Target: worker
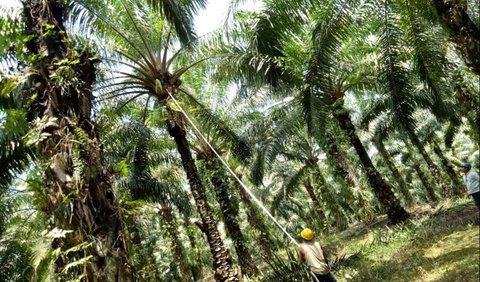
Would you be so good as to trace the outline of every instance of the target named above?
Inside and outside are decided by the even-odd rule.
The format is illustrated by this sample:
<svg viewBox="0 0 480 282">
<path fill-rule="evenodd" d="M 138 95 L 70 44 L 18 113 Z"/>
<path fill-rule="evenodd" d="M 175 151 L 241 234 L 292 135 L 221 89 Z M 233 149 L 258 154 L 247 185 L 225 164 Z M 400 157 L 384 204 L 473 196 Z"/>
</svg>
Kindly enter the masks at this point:
<svg viewBox="0 0 480 282">
<path fill-rule="evenodd" d="M 298 247 L 299 259 L 301 263 L 306 263 L 308 268 L 310 272 L 313 277 L 313 282 L 336 282 L 335 278 L 331 272 L 325 254 L 320 245 L 317 241 L 313 240 L 314 234 L 312 230 L 308 228 L 306 228 L 301 231 L 300 235 L 303 241 Z"/>
<path fill-rule="evenodd" d="M 480 196 L 479 179 L 479 175 L 475 172 L 471 170 L 472 167 L 470 163 L 464 162 L 466 163 L 462 163 L 460 170 L 464 174 L 463 179 L 465 184 L 467 188 L 467 193 L 473 198 L 476 205 L 480 210 Z"/>
</svg>

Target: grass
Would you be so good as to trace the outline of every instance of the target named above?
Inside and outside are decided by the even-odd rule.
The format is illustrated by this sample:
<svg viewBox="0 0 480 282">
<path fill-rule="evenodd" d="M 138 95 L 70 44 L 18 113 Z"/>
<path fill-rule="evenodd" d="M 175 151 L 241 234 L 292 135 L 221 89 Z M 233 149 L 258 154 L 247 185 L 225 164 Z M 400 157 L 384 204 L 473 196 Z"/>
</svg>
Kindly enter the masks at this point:
<svg viewBox="0 0 480 282">
<path fill-rule="evenodd" d="M 435 208 L 429 208 L 425 206 L 417 207 L 410 212 L 415 216 L 406 223 L 396 226 L 388 226 L 384 220 L 372 227 L 360 227 L 352 229 L 329 240 L 326 248 L 338 254 L 358 254 L 349 262 L 348 266 L 341 267 L 334 273 L 338 281 L 450 281 L 479 281 L 479 264 L 480 260 L 479 245 L 479 213 L 477 208 L 468 200 L 461 199 L 453 202 L 448 201 L 440 204 Z"/>
</svg>

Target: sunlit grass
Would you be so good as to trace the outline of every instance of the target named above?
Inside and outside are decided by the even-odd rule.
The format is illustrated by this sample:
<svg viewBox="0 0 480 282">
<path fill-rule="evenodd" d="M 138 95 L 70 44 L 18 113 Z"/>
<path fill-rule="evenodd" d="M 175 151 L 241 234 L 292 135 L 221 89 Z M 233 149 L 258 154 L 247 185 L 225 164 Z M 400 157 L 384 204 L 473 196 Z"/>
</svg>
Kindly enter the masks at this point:
<svg viewBox="0 0 480 282">
<path fill-rule="evenodd" d="M 361 235 L 351 235 L 331 242 L 336 246 L 328 246 L 332 249 L 340 250 L 341 253 L 353 253 L 360 252 L 360 256 L 347 267 L 342 268 L 334 274 L 339 281 L 455 281 L 479 281 L 479 264 L 480 258 L 478 216 L 478 211 L 470 201 L 462 199 L 455 202 L 445 202 L 437 206 L 436 209 L 424 215 L 419 215 L 407 223 L 394 227 L 383 226 L 372 229 Z"/>
</svg>

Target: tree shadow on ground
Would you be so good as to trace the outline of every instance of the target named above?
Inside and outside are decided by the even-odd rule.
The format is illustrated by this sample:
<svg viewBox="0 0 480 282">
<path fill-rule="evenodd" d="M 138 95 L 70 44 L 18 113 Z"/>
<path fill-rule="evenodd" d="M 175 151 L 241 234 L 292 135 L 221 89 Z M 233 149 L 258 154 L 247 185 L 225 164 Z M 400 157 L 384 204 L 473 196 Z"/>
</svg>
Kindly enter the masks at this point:
<svg viewBox="0 0 480 282">
<path fill-rule="evenodd" d="M 412 207 L 408 210 L 411 215 L 412 220 L 426 216 L 433 218 L 437 218 L 443 222 L 456 222 L 463 226 L 465 222 L 474 222 L 476 217 L 478 225 L 478 208 L 471 202 L 462 203 L 453 207 L 444 208 L 449 204 L 448 200 L 442 203 L 437 203 L 434 205 L 425 205 Z M 373 230 L 385 228 L 386 226 L 391 227 L 395 227 L 385 215 L 381 215 L 375 220 L 369 224 L 357 223 L 349 227 L 348 229 L 337 234 L 337 236 L 343 239 L 347 239 L 352 237 L 356 237 L 364 235 Z M 462 219 L 462 222 L 458 222 L 458 219 Z"/>
<path fill-rule="evenodd" d="M 479 265 L 478 228 L 470 224 L 478 225 L 479 218 L 478 209 L 469 203 L 446 209 L 438 208 L 428 216 L 416 232 L 411 240 L 386 258 L 372 259 L 365 256 L 353 266 L 357 272 L 352 281 L 437 281 L 441 282 L 454 281 L 478 281 L 479 273 Z M 431 248 L 439 252 L 438 256 L 426 256 L 424 251 Z M 464 242 L 466 236 L 472 242 Z M 452 251 L 445 249 L 446 253 L 442 253 L 444 246 Z"/>
<path fill-rule="evenodd" d="M 423 254 L 423 249 L 415 248 L 411 248 L 411 246 L 405 246 L 393 256 L 391 260 L 379 261 L 368 260 L 362 262 L 362 265 L 371 265 L 374 267 L 361 269 L 352 281 L 435 281 L 440 281 L 444 282 L 451 281 L 478 281 L 478 262 L 479 258 L 478 251 L 478 246 L 469 246 L 449 252 L 433 258 L 427 257 Z"/>
</svg>

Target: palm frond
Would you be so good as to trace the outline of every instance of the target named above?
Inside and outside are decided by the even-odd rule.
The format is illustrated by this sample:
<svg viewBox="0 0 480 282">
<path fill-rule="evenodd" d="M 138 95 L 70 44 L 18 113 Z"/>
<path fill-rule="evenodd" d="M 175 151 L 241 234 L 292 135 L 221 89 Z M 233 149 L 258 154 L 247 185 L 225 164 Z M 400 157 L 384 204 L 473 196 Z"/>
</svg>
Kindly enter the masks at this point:
<svg viewBox="0 0 480 282">
<path fill-rule="evenodd" d="M 17 59 L 23 58 L 24 54 L 22 51 L 29 37 L 24 32 L 25 27 L 24 23 L 21 19 L 21 14 L 20 9 L 16 8 L 0 7 L 0 34 L 2 35 L 0 38 L 0 79 L 4 73 L 9 73 L 13 70 L 21 67 L 18 63 Z"/>
<path fill-rule="evenodd" d="M 189 0 L 185 1 L 161 0 L 147 0 L 147 2 L 154 10 L 158 12 L 166 18 L 175 28 L 175 30 L 183 44 L 188 44 L 196 40 L 196 35 L 195 30 L 193 24 L 193 17 L 197 14 L 200 9 L 205 9 L 207 2 L 206 0 Z"/>
<path fill-rule="evenodd" d="M 265 171 L 265 152 L 261 151 L 258 151 L 255 156 L 250 170 L 250 181 L 256 186 L 260 186 L 263 182 L 264 175 Z"/>
<path fill-rule="evenodd" d="M 176 163 L 177 167 L 181 166 L 177 156 L 173 156 L 161 150 L 174 149 L 174 144 L 169 145 L 159 140 L 148 126 L 139 122 L 131 121 L 121 125 L 106 138 L 108 147 L 117 148 L 115 153 L 124 158 L 127 156 L 129 171 L 128 178 L 122 182 L 122 186 L 126 188 L 134 200 L 141 200 L 158 203 L 162 205 L 171 206 L 176 206 L 180 212 L 186 216 L 191 215 L 191 207 L 187 191 L 178 186 L 179 182 L 171 181 L 167 182 L 158 180 L 154 175 L 157 166 L 169 165 L 169 170 L 174 169 Z M 112 141 L 121 144 L 116 146 L 111 145 Z"/>
<path fill-rule="evenodd" d="M 77 12 L 75 12 L 81 15 L 81 20 L 88 22 L 92 26 L 99 27 L 99 34 L 103 33 L 100 35 L 110 39 L 117 37 L 123 44 L 123 48 L 127 47 L 131 52 L 128 54 L 134 59 L 133 62 L 136 62 L 135 58 L 139 58 L 147 65 L 149 69 L 156 69 L 152 64 L 152 57 L 150 45 L 149 43 L 144 45 L 139 44 L 135 41 L 139 39 L 144 42 L 148 42 L 144 33 L 137 25 L 137 21 L 132 15 L 133 6 L 126 6 L 125 2 L 120 2 L 120 6 L 115 8 L 126 13 L 125 19 L 117 19 L 118 22 L 113 22 L 117 18 L 110 15 L 110 11 L 105 10 L 105 6 L 102 7 L 93 1 L 82 1 L 75 3 L 78 5 L 77 9 L 84 9 Z M 132 26 L 136 28 L 133 30 L 129 30 Z M 126 18 L 127 22 L 123 22 Z"/>
<path fill-rule="evenodd" d="M 199 101 L 192 95 L 187 92 L 183 92 L 190 108 L 192 106 L 192 110 L 190 111 L 201 126 L 204 132 L 214 141 L 219 144 L 222 144 L 222 148 L 229 148 L 234 156 L 244 163 L 250 159 L 252 154 L 250 145 L 229 127 L 227 121 L 223 119 L 218 115 L 214 113 Z"/>
<path fill-rule="evenodd" d="M 287 178 L 287 180 L 282 187 L 282 189 L 275 195 L 273 200 L 272 203 L 272 211 L 274 211 L 278 209 L 283 201 L 289 196 L 293 195 L 294 191 L 298 188 L 302 181 L 308 173 L 310 171 L 311 167 L 307 166 L 302 166 L 298 171 L 294 172 L 292 176 Z"/>
<path fill-rule="evenodd" d="M 315 91 L 321 91 L 325 94 L 329 91 L 332 79 L 331 74 L 337 69 L 336 62 L 339 51 L 342 43 L 346 40 L 353 29 L 352 21 L 352 17 L 356 1 L 333 1 L 327 6 L 325 14 L 328 15 L 327 18 L 320 18 L 315 26 L 312 37 L 313 45 L 312 53 L 308 67 L 306 78 L 309 84 L 313 86 Z"/>
<path fill-rule="evenodd" d="M 32 267 L 29 259 L 31 255 L 30 250 L 26 245 L 16 241 L 2 241 L 0 247 L 0 281 L 28 281 L 31 275 Z"/>
<path fill-rule="evenodd" d="M 325 9 L 326 18 L 319 18 L 312 33 L 312 41 L 313 45 L 307 67 L 305 80 L 308 84 L 302 94 L 302 104 L 309 132 L 314 136 L 321 136 L 326 130 L 326 125 L 328 121 L 328 117 L 329 105 L 334 101 L 329 95 L 331 91 L 332 84 L 335 79 L 335 73 L 338 73 L 339 69 L 336 63 L 342 44 L 353 30 L 352 19 L 354 12 L 354 1 L 332 1 Z"/>
<path fill-rule="evenodd" d="M 416 122 L 413 115 L 417 105 L 415 98 L 414 93 L 408 73 L 402 65 L 401 56 L 402 37 L 398 27 L 399 24 L 395 14 L 393 14 L 389 6 L 386 4 L 383 10 L 384 14 L 384 31 L 381 39 L 382 47 L 382 52 L 381 59 L 383 63 L 381 70 L 380 77 L 384 89 L 388 95 L 387 102 L 391 111 L 392 117 L 397 124 L 404 128 L 415 128 Z"/>
<path fill-rule="evenodd" d="M 254 138 L 259 138 L 259 143 L 257 147 L 257 153 L 251 168 L 251 179 L 254 184 L 258 185 L 262 183 L 265 170 L 272 167 L 277 156 L 286 152 L 286 147 L 289 143 L 297 134 L 302 126 L 298 111 L 294 111 L 288 112 L 288 107 L 278 109 L 273 116 L 270 116 L 271 119 L 261 121 L 252 125 L 252 132 L 247 135 L 252 136 L 257 136 Z"/>
<path fill-rule="evenodd" d="M 268 263 L 272 271 L 266 275 L 261 281 L 307 281 L 312 278 L 310 278 L 306 267 L 299 263 L 297 258 L 297 254 L 292 249 L 287 249 L 286 258 L 283 258 L 277 255 L 271 258 Z"/>
<path fill-rule="evenodd" d="M 303 113 L 305 118 L 309 134 L 317 137 L 322 136 L 326 129 L 328 123 L 331 118 L 328 112 L 329 107 L 325 102 L 315 94 L 312 87 L 307 87 L 302 93 L 301 100 Z"/>
<path fill-rule="evenodd" d="M 273 19 L 279 15 L 267 10 L 258 13 L 254 13 L 245 15 L 237 20 L 236 25 L 228 30 L 226 34 L 219 32 L 206 39 L 205 48 L 215 55 L 214 64 L 211 65 L 214 80 L 224 80 L 237 81 L 255 92 L 262 88 L 272 90 L 271 95 L 284 95 L 292 92 L 280 91 L 285 89 L 285 85 L 297 85 L 301 78 L 296 78 L 290 70 L 285 65 L 285 55 L 282 51 L 284 36 L 282 32 L 273 21 L 279 21 L 279 19 Z"/>
<path fill-rule="evenodd" d="M 27 121 L 26 112 L 22 106 L 23 101 L 18 91 L 24 85 L 15 78 L 4 78 L 0 83 L 0 187 L 3 188 L 10 184 L 13 179 L 25 169 L 35 157 L 35 149 L 24 141 L 24 137 L 27 133 L 29 129 Z"/>
<path fill-rule="evenodd" d="M 460 125 L 460 123 L 452 122 L 451 121 L 448 125 L 447 129 L 445 130 L 444 137 L 444 141 L 445 147 L 451 149 L 453 144 L 453 139 L 454 141 L 455 136 L 458 132 Z"/>
<path fill-rule="evenodd" d="M 175 205 L 184 216 L 191 216 L 192 210 L 187 191 L 168 183 L 158 181 L 152 178 L 142 178 L 138 175 L 134 175 L 123 185 L 128 189 L 134 200 L 141 200 L 158 203 L 170 207 Z"/>
<path fill-rule="evenodd" d="M 392 133 L 396 128 L 393 120 L 389 114 L 387 113 L 382 113 L 384 114 L 379 115 L 371 125 L 371 130 L 369 130 L 369 132 L 373 132 L 372 134 L 372 138 L 378 140 L 386 140 Z"/>
<path fill-rule="evenodd" d="M 360 259 L 362 255 L 362 251 L 360 250 L 356 252 L 351 254 L 344 254 L 329 260 L 329 265 L 331 269 L 336 271 L 340 270 L 343 267 L 347 267 L 353 264 L 355 261 Z"/>
<path fill-rule="evenodd" d="M 456 105 L 448 101 L 448 93 L 452 91 L 452 85 L 445 82 L 449 80 L 449 74 L 453 66 L 447 61 L 447 49 L 443 46 L 447 46 L 447 37 L 443 36 L 438 36 L 438 32 L 432 30 L 431 26 L 432 22 L 425 22 L 425 18 L 421 16 L 425 13 L 425 10 L 432 10 L 432 5 L 421 5 L 421 1 L 406 1 L 402 7 L 395 7 L 399 14 L 403 14 L 403 19 L 409 28 L 407 35 L 407 42 L 412 46 L 414 69 L 429 95 L 432 102 L 423 106 L 430 109 L 438 118 L 449 119 L 453 117 L 451 109 Z"/>
</svg>

